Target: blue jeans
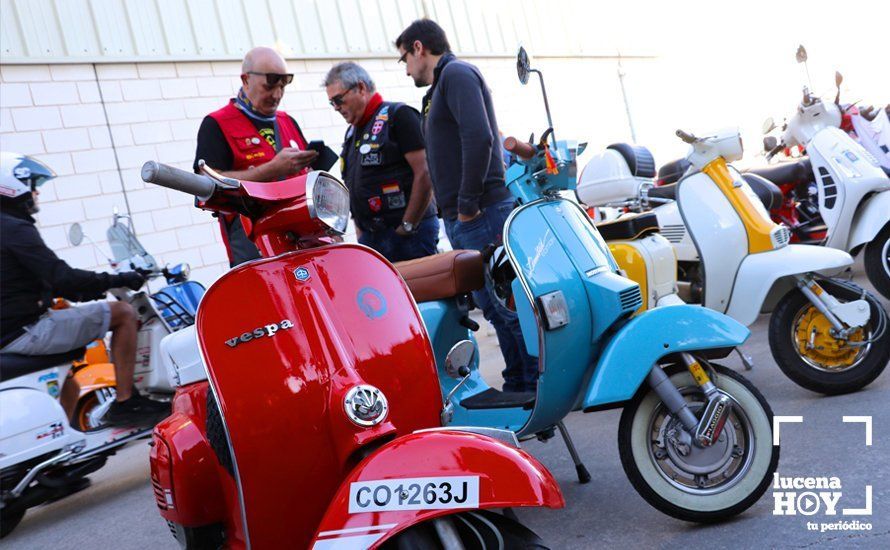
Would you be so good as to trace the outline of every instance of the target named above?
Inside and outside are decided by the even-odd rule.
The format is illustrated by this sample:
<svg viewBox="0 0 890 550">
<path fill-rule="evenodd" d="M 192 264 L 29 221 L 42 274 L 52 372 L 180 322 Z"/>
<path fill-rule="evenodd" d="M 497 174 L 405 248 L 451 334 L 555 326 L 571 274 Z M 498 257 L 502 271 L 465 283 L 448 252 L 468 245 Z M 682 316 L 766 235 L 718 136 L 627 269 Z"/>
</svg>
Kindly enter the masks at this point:
<svg viewBox="0 0 890 550">
<path fill-rule="evenodd" d="M 439 229 L 439 220 L 434 216 L 430 216 L 420 222 L 415 233 L 408 236 L 402 236 L 396 233 L 395 228 L 389 228 L 378 231 L 363 231 L 357 242 L 377 251 L 392 263 L 429 256 L 437 253 L 437 248 Z"/>
<path fill-rule="evenodd" d="M 506 367 L 502 373 L 504 380 L 503 391 L 534 391 L 537 385 L 538 371 L 538 360 L 527 353 L 521 331 L 517 314 L 503 306 L 498 301 L 487 279 L 485 289 L 473 292 L 473 297 L 476 304 L 482 311 L 485 318 L 494 326 Z M 456 219 L 444 221 L 446 233 L 454 249 L 465 249 L 482 250 L 492 244 L 501 244 L 504 224 L 513 207 L 514 199 L 508 199 L 483 208 L 480 216 L 468 222 L 460 222 Z"/>
</svg>

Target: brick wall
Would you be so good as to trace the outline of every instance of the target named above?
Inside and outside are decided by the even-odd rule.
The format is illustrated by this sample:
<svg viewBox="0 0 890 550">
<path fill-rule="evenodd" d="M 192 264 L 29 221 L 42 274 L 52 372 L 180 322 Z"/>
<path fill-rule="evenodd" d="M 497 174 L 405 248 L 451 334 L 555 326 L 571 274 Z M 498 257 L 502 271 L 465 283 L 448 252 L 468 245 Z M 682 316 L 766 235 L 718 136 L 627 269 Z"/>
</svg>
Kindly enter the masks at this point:
<svg viewBox="0 0 890 550">
<path fill-rule="evenodd" d="M 121 176 L 138 235 L 145 248 L 161 263 L 189 262 L 195 279 L 209 284 L 227 269 L 227 262 L 215 222 L 208 213 L 195 209 L 189 196 L 142 183 L 138 171 L 144 161 L 153 159 L 189 170 L 194 158 L 196 133 L 203 116 L 223 105 L 239 89 L 239 62 L 193 62 L 179 63 L 109 64 L 93 65 L 0 65 L 0 149 L 37 156 L 55 170 L 60 177 L 41 188 L 39 226 L 48 245 L 73 266 L 88 269 L 107 269 L 104 255 L 109 252 L 105 236 L 115 206 L 124 214 L 127 210 L 121 187 Z M 565 59 L 543 61 L 560 136 L 590 139 L 599 133 L 601 145 L 627 136 L 627 126 L 613 63 Z M 282 105 L 298 121 L 309 139 L 322 139 L 337 150 L 346 124 L 330 107 L 320 83 L 334 61 L 291 61 L 288 68 L 297 74 L 294 84 L 287 90 Z M 541 132 L 546 124 L 537 83 L 523 89 L 517 82 L 513 59 L 473 59 L 483 70 L 494 94 L 503 133 L 527 136 L 532 131 Z M 417 89 L 393 59 L 362 60 L 386 99 L 407 102 L 418 107 L 424 90 Z M 80 222 L 99 249 L 87 244 L 71 248 L 65 235 L 72 222 Z M 578 100 L 598 97 L 580 114 L 576 109 Z M 122 172 L 116 171 L 112 137 Z M 100 99 L 100 89 L 104 98 L 111 136 Z"/>
</svg>

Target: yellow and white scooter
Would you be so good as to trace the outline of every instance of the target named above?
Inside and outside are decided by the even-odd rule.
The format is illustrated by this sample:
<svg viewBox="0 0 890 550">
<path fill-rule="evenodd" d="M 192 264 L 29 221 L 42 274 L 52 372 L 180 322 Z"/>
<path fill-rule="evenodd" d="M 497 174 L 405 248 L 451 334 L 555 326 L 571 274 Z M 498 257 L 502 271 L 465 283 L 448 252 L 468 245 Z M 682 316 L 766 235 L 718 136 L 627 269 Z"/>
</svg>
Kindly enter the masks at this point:
<svg viewBox="0 0 890 550">
<path fill-rule="evenodd" d="M 678 288 L 681 298 L 722 312 L 749 326 L 762 313 L 772 312 L 769 330 L 770 349 L 778 365 L 793 381 L 810 390 L 832 395 L 857 390 L 873 381 L 890 361 L 890 335 L 885 311 L 874 297 L 851 283 L 823 276 L 839 273 L 853 263 L 853 258 L 843 251 L 805 245 L 788 245 L 789 229 L 773 223 L 755 192 L 737 171 L 727 164 L 742 157 L 742 143 L 735 129 L 700 139 L 678 131 L 678 136 L 692 146 L 686 158 L 693 166 L 677 184 L 655 188 L 638 155 L 624 155 L 637 185 L 625 184 L 623 200 L 616 198 L 620 186 L 603 184 L 616 178 L 614 155 L 593 157 L 583 171 L 578 188 L 579 199 L 587 205 L 622 206 L 636 212 L 649 212 L 656 215 L 659 227 L 671 241 L 690 240 L 694 246 L 674 248 L 681 267 Z M 632 263 L 648 260 L 640 247 L 633 248 L 638 254 L 614 255 L 628 275 L 637 281 L 642 271 Z M 638 234 L 644 226 L 642 215 L 634 218 Z M 670 238 L 677 229 L 684 231 L 683 239 Z"/>
</svg>

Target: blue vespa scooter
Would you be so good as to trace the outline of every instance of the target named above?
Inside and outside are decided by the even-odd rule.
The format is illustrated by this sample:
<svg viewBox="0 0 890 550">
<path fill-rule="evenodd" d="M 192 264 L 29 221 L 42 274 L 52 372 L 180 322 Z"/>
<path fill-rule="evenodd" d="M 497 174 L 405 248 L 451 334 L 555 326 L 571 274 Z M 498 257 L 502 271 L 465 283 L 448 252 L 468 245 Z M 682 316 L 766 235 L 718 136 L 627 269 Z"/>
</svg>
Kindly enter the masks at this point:
<svg viewBox="0 0 890 550">
<path fill-rule="evenodd" d="M 777 466 L 780 449 L 772 443 L 772 411 L 760 392 L 740 374 L 710 362 L 728 354 L 750 336 L 747 328 L 727 316 L 697 306 L 677 305 L 636 313 L 642 299 L 638 284 L 618 274 L 618 267 L 609 249 L 578 203 L 559 195 L 576 186 L 576 156 L 583 148 L 570 141 L 553 141 L 552 123 L 537 147 L 508 138 L 516 158 L 507 172 L 508 186 L 519 204 L 505 223 L 503 247 L 493 252 L 487 267 L 478 251 L 457 251 L 397 265 L 413 291 L 434 347 L 446 405 L 443 422 L 458 425 L 483 426 L 513 430 L 520 439 L 552 437 L 557 427 L 566 441 L 582 483 L 590 479 L 561 420 L 575 409 L 587 412 L 623 407 L 618 436 L 621 462 L 635 489 L 656 509 L 682 520 L 705 522 L 721 520 L 746 510 L 764 493 Z M 480 375 L 472 331 L 479 326 L 468 317 L 470 291 L 481 288 L 483 272 L 494 283 L 499 299 L 517 311 L 527 351 L 540 362 L 537 392 L 503 392 L 488 386 Z M 526 83 L 531 71 L 526 53 L 521 48 L 518 65 L 521 82 Z M 460 350 L 465 357 L 453 367 L 445 357 Z"/>
</svg>

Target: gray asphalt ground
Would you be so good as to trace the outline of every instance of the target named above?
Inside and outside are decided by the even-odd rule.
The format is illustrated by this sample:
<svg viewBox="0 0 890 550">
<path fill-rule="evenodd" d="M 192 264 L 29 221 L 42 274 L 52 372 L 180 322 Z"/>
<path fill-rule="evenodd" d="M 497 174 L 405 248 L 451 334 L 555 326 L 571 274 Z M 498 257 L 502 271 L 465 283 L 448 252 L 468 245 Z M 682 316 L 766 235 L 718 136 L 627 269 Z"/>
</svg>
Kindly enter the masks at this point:
<svg viewBox="0 0 890 550">
<path fill-rule="evenodd" d="M 786 379 L 771 358 L 767 342 L 768 318 L 763 317 L 751 328 L 753 334 L 744 350 L 755 358 L 755 370 L 744 373 L 766 397 L 776 415 L 803 415 L 804 424 L 784 424 L 781 430 L 781 455 L 778 472 L 783 476 L 837 476 L 843 483 L 837 516 L 826 516 L 823 509 L 811 516 L 775 516 L 772 487 L 748 511 L 726 523 L 704 526 L 685 523 L 660 513 L 639 497 L 623 473 L 618 454 L 616 435 L 620 411 L 570 415 L 565 421 L 594 480 L 580 486 L 568 453 L 559 437 L 544 443 L 533 441 L 522 444 L 551 470 L 565 493 L 566 509 L 519 509 L 519 518 L 555 549 L 618 548 L 801 548 L 819 546 L 835 548 L 890 548 L 890 372 L 886 372 L 863 391 L 854 394 L 827 398 L 803 389 Z M 15 532 L 0 543 L 4 549 L 67 549 L 72 548 L 173 549 L 178 547 L 156 510 L 148 476 L 148 445 L 140 442 L 112 457 L 106 467 L 92 476 L 93 486 L 62 501 L 31 509 Z M 479 333 L 486 378 L 498 379 L 501 365 L 493 331 L 483 328 Z M 871 524 L 870 531 L 808 531 L 807 522 L 828 523 L 857 520 Z M 843 415 L 873 416 L 873 444 L 866 447 L 864 424 L 843 424 Z M 873 487 L 872 516 L 841 516 L 841 508 L 864 508 L 866 484 Z M 873 291 L 864 278 L 860 264 L 853 280 Z M 722 361 L 734 369 L 743 371 L 737 357 Z M 890 302 L 881 300 L 889 311 Z"/>
</svg>

